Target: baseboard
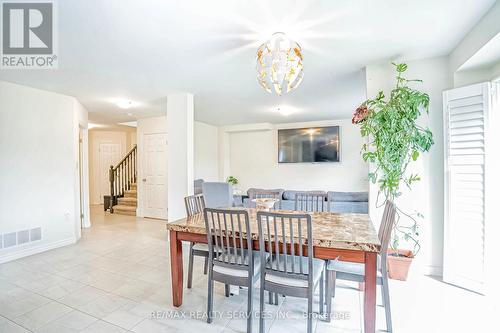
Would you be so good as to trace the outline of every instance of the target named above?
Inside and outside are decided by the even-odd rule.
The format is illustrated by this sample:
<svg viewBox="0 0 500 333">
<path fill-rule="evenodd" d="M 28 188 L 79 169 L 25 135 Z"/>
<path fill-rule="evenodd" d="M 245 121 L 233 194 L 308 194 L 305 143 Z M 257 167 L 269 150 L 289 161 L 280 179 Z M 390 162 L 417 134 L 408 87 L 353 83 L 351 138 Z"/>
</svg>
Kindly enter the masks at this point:
<svg viewBox="0 0 500 333">
<path fill-rule="evenodd" d="M 442 276 L 443 274 L 443 270 L 442 266 L 434 266 L 426 265 L 425 267 L 424 265 L 423 273 L 426 275 L 438 276 Z"/>
<path fill-rule="evenodd" d="M 0 264 L 32 255 L 44 252 L 50 250 L 69 245 L 76 243 L 76 237 L 72 237 L 70 238 L 61 240 L 53 242 L 46 244 L 20 249 L 20 250 L 5 254 L 0 256 Z"/>
</svg>

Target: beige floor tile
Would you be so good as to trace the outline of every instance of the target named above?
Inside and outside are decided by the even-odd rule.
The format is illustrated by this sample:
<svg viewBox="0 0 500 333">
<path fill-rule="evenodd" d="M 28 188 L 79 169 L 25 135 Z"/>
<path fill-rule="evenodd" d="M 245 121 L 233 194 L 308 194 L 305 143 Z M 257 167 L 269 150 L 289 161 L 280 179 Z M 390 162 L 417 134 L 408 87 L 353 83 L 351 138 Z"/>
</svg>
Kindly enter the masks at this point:
<svg viewBox="0 0 500 333">
<path fill-rule="evenodd" d="M 99 320 L 79 332 L 86 333 L 119 333 L 126 332 L 126 330 L 117 326 L 114 325 L 101 320 Z"/>
<path fill-rule="evenodd" d="M 45 325 L 59 318 L 72 311 L 74 311 L 71 308 L 63 304 L 53 301 L 42 306 L 32 311 L 26 313 L 22 315 L 15 318 L 14 319 L 15 322 L 31 330 L 35 330 L 40 328 Z"/>
<path fill-rule="evenodd" d="M 101 296 L 108 294 L 104 291 L 90 286 L 86 286 L 60 299 L 59 298 L 59 302 L 75 308 L 80 307 L 87 304 Z"/>
<path fill-rule="evenodd" d="M 86 328 L 98 320 L 97 318 L 91 316 L 76 310 L 74 310 L 51 322 L 37 330 L 37 332 L 78 332 Z"/>
<path fill-rule="evenodd" d="M 14 322 L 9 320 L 6 318 L 0 316 L 0 333 L 21 333 L 30 332 L 29 330 L 19 325 Z"/>
<path fill-rule="evenodd" d="M 15 297 L 9 300 L 4 301 L 0 301 L 0 315 L 4 316 L 10 319 L 17 317 L 33 310 L 52 301 L 50 299 L 28 291 L 22 291 L 22 297 L 17 298 Z"/>
<path fill-rule="evenodd" d="M 111 294 L 105 294 L 96 298 L 85 304 L 80 305 L 76 306 L 77 309 L 83 312 L 98 318 L 103 318 L 109 314 L 117 310 L 135 303 L 131 300 L 117 295 Z"/>
<path fill-rule="evenodd" d="M 139 316 L 131 312 L 123 310 L 116 310 L 103 318 L 104 321 L 108 322 L 126 329 L 129 330 L 135 326 L 145 318 L 144 316 Z"/>
</svg>

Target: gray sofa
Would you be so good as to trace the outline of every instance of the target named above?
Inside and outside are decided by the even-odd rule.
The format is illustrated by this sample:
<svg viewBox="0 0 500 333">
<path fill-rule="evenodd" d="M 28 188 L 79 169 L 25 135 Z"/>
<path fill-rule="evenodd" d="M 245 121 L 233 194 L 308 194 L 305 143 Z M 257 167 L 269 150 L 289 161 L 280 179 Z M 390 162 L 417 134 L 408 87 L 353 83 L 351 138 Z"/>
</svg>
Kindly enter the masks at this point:
<svg viewBox="0 0 500 333">
<path fill-rule="evenodd" d="M 368 192 L 342 192 L 330 191 L 327 192 L 329 201 L 331 202 L 330 207 L 331 212 L 340 213 L 368 213 Z M 306 191 L 299 191 L 279 189 L 266 189 L 266 191 L 273 191 L 281 193 L 281 209 L 292 210 L 295 208 L 295 196 L 297 192 L 308 192 Z M 243 198 L 243 202 L 242 203 L 244 207 L 250 207 L 250 198 L 253 191 L 260 191 L 264 189 L 249 188 L 247 192 L 248 197 Z M 316 193 L 326 193 L 322 191 L 309 191 Z"/>
</svg>

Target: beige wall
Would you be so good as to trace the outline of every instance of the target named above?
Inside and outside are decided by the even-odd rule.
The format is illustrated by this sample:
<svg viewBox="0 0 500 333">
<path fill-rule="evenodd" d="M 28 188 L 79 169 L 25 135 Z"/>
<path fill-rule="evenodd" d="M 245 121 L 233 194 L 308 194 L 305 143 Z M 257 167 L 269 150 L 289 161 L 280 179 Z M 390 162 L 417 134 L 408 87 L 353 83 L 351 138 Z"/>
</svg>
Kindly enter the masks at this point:
<svg viewBox="0 0 500 333">
<path fill-rule="evenodd" d="M 360 151 L 363 141 L 359 134 L 359 129 L 351 124 L 350 119 L 328 121 L 282 124 L 265 126 L 245 125 L 237 126 L 235 131 L 230 126 L 219 130 L 226 132 L 228 142 L 224 145 L 229 152 L 220 155 L 228 159 L 229 170 L 225 170 L 225 176 L 231 175 L 239 179 L 240 183 L 238 187 L 243 190 L 253 187 L 266 188 L 279 188 L 299 190 L 368 191 L 367 175 L 368 166 L 361 158 Z M 341 161 L 337 163 L 298 163 L 278 164 L 278 147 L 277 130 L 281 128 L 296 128 L 340 125 L 341 155 Z"/>
<path fill-rule="evenodd" d="M 137 142 L 136 128 L 126 128 L 100 129 L 93 129 L 89 130 L 89 170 L 90 200 L 91 204 L 101 204 L 103 203 L 100 197 L 101 193 L 100 174 L 101 171 L 99 165 L 99 144 L 105 142 L 110 142 L 119 143 L 121 146 L 121 154 L 122 158 Z M 109 190 L 104 193 L 108 194 Z"/>
<path fill-rule="evenodd" d="M 87 127 L 87 112 L 73 97 L 6 82 L 0 80 L 0 157 L 0 234 L 8 234 L 41 227 L 41 240 L 35 241 L 0 249 L 0 263 L 73 243 L 78 239 L 79 224 L 78 149 L 78 126 Z"/>
<path fill-rule="evenodd" d="M 203 179 L 206 181 L 219 181 L 218 156 L 218 127 L 201 122 L 195 121 L 194 124 L 194 179 Z"/>
</svg>

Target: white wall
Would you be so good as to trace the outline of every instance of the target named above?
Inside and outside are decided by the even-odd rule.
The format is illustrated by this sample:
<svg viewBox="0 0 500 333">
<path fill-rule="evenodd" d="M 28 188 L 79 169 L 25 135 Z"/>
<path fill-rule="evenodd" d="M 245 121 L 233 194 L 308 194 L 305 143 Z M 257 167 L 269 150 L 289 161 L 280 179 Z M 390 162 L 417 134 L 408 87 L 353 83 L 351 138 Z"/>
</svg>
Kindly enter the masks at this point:
<svg viewBox="0 0 500 333">
<path fill-rule="evenodd" d="M 79 223 L 77 207 L 78 177 L 78 134 L 76 130 L 80 124 L 86 127 L 86 112 L 72 97 L 0 81 L 0 234 L 40 227 L 42 228 L 42 240 L 0 250 L 0 263 L 75 242 L 78 236 L 75 225 Z"/>
<path fill-rule="evenodd" d="M 184 197 L 193 194 L 194 171 L 194 99 L 192 94 L 186 93 L 182 93 L 167 96 L 168 159 L 168 220 L 171 221 L 184 217 L 185 215 Z"/>
<path fill-rule="evenodd" d="M 194 179 L 203 179 L 206 181 L 219 181 L 218 153 L 218 127 L 201 122 L 195 121 L 194 124 Z"/>
<path fill-rule="evenodd" d="M 295 123 L 261 126 L 245 125 L 221 128 L 220 130 L 227 134 L 229 151 L 227 155 L 229 160 L 229 169 L 226 173 L 238 178 L 240 182 L 238 186 L 241 190 L 246 190 L 251 187 L 266 188 L 279 188 L 301 190 L 367 191 L 368 189 L 367 177 L 368 165 L 361 159 L 360 150 L 363 143 L 359 133 L 359 128 L 352 125 L 350 119 L 317 122 Z M 278 150 L 277 129 L 286 128 L 296 128 L 340 125 L 341 131 L 341 163 L 320 163 L 278 164 Z"/>
<path fill-rule="evenodd" d="M 404 195 L 397 200 L 397 204 L 403 211 L 412 213 L 418 211 L 424 215 L 424 220 L 421 224 L 421 237 L 422 251 L 417 258 L 425 272 L 440 275 L 442 270 L 443 250 L 443 186 L 444 188 L 443 126 L 442 91 L 451 88 L 453 84 L 453 79 L 449 69 L 448 57 L 440 57 L 431 59 L 407 62 L 408 66 L 407 78 L 422 79 L 423 83 L 415 83 L 411 86 L 427 93 L 430 97 L 430 111 L 428 116 L 423 114 L 421 118 L 421 125 L 428 126 L 433 133 L 435 143 L 430 152 L 421 156 L 408 172 L 417 173 L 421 176 L 422 180 L 414 185 L 411 193 L 404 186 L 400 187 Z M 379 90 L 384 90 L 387 97 L 390 90 L 395 83 L 395 75 L 394 66 L 386 64 L 366 67 L 367 83 L 367 93 L 369 98 L 374 98 Z M 378 186 L 370 184 L 370 214 L 375 225 L 379 224 L 382 209 L 376 209 L 375 204 Z"/>
</svg>

